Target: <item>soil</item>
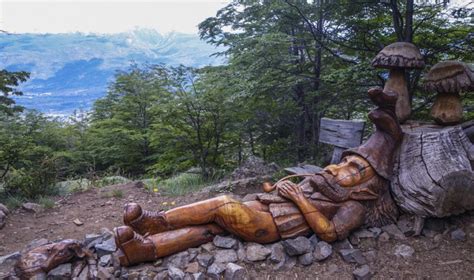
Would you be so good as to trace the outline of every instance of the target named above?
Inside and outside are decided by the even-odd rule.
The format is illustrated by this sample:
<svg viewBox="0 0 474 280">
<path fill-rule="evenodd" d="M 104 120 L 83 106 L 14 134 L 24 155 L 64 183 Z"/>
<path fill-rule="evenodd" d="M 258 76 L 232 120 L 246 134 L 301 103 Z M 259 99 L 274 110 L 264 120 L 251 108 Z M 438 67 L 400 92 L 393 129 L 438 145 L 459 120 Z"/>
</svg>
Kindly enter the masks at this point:
<svg viewBox="0 0 474 280">
<path fill-rule="evenodd" d="M 87 233 L 100 233 L 105 228 L 110 230 L 122 224 L 121 218 L 123 205 L 129 202 L 136 202 L 140 204 L 146 209 L 153 210 L 166 209 L 212 197 L 218 194 L 210 193 L 198 193 L 177 197 L 171 197 L 153 193 L 141 188 L 139 184 L 129 183 L 129 184 L 109 186 L 63 197 L 56 197 L 56 206 L 51 209 L 47 209 L 40 213 L 30 213 L 20 209 L 13 211 L 8 217 L 7 225 L 0 231 L 0 256 L 24 249 L 27 244 L 36 239 L 45 238 L 52 241 L 69 238 L 82 240 Z M 391 239 L 386 242 L 373 240 L 359 244 L 358 248 L 364 251 L 374 250 L 376 259 L 368 263 L 374 275 L 373 279 L 474 279 L 474 217 L 472 213 L 449 218 L 445 221 L 451 227 L 436 238 L 423 236 L 417 237 L 411 237 L 401 241 Z M 251 279 L 352 279 L 352 271 L 358 267 L 354 264 L 345 263 L 334 249 L 332 256 L 325 261 L 306 267 L 297 266 L 287 271 L 274 271 L 270 263 L 263 263 L 244 264 Z M 394 256 L 394 247 L 400 244 L 406 244 L 416 249 L 413 257 L 406 259 Z M 466 234 L 466 241 L 452 240 L 449 233 L 454 228 L 462 228 Z M 78 218 L 84 225 L 78 226 L 72 222 Z M 113 197 L 113 194 L 119 194 L 123 197 Z"/>
</svg>

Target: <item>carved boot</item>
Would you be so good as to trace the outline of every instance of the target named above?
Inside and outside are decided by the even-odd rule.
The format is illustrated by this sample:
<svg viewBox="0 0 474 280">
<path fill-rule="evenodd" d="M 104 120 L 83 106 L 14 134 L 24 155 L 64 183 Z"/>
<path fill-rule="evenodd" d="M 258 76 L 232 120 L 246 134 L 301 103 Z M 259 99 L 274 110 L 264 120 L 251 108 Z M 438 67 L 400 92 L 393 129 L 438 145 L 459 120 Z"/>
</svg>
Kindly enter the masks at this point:
<svg viewBox="0 0 474 280">
<path fill-rule="evenodd" d="M 117 255 L 122 266 L 128 266 L 144 262 L 156 260 L 158 258 L 157 249 L 154 244 L 149 238 L 145 238 L 133 231 L 131 227 L 126 226 L 122 226 L 114 229 L 115 237 L 115 242 L 118 249 Z"/>
<path fill-rule="evenodd" d="M 133 230 L 142 235 L 150 235 L 166 231 L 171 229 L 165 217 L 165 213 L 162 211 L 150 211 L 142 210 L 141 206 L 135 203 L 129 203 L 125 205 L 123 218 L 124 224 L 133 228 Z"/>
</svg>

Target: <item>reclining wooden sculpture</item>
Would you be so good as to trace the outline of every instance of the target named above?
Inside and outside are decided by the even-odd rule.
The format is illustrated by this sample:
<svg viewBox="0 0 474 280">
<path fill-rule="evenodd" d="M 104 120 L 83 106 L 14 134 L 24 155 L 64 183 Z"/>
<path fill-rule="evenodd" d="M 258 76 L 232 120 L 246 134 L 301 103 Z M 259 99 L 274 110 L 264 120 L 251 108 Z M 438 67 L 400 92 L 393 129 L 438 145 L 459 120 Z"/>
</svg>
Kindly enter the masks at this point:
<svg viewBox="0 0 474 280">
<path fill-rule="evenodd" d="M 283 238 L 289 238 L 314 233 L 324 240 L 329 242 L 346 238 L 350 232 L 364 224 L 379 226 L 392 222 L 397 218 L 398 212 L 389 192 L 389 179 L 391 174 L 393 154 L 402 139 L 402 133 L 395 112 L 397 94 L 392 91 L 376 88 L 369 90 L 369 97 L 379 107 L 369 113 L 369 117 L 376 127 L 375 133 L 362 145 L 344 152 L 342 161 L 336 165 L 329 165 L 322 172 L 309 176 L 298 184 L 285 180 L 274 185 L 279 195 L 267 194 L 258 194 L 258 201 L 240 202 L 227 196 L 222 196 L 161 212 L 144 211 L 139 205 L 132 203 L 125 206 L 124 217 L 125 226 L 114 229 L 120 262 L 125 266 L 153 260 L 208 242 L 217 234 L 225 232 L 231 233 L 247 241 L 262 243 L 271 243 Z"/>
</svg>

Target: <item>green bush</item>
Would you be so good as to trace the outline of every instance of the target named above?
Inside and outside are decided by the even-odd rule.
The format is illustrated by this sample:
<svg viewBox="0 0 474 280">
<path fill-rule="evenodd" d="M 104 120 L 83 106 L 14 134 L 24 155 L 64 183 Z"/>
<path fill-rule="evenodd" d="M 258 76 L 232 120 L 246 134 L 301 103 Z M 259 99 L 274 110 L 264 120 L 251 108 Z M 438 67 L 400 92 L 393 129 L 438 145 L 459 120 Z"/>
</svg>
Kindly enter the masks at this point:
<svg viewBox="0 0 474 280">
<path fill-rule="evenodd" d="M 200 174 L 182 173 L 177 175 L 170 178 L 164 180 L 156 179 L 146 179 L 142 180 L 146 187 L 149 191 L 158 192 L 168 195 L 176 196 L 183 195 L 190 192 L 194 192 L 199 190 L 213 182 L 213 180 L 204 180 Z"/>
</svg>

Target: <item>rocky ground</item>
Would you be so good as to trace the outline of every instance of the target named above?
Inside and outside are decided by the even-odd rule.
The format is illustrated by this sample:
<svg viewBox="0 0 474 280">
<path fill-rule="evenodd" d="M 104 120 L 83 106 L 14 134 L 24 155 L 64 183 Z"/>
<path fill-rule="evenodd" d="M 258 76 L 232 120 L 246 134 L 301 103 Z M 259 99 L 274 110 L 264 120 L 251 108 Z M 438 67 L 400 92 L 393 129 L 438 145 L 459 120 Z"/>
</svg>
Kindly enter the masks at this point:
<svg viewBox="0 0 474 280">
<path fill-rule="evenodd" d="M 352 234 L 346 241 L 329 244 L 319 240 L 314 236 L 297 238 L 263 246 L 258 244 L 242 242 L 233 236 L 217 237 L 211 243 L 150 263 L 128 268 L 120 267 L 112 254 L 115 248 L 110 229 L 121 224 L 122 206 L 128 202 L 138 202 L 146 209 L 165 209 L 219 195 L 212 192 L 202 192 L 179 197 L 169 197 L 147 191 L 141 184 L 130 183 L 95 189 L 65 197 L 57 197 L 55 208 L 47 209 L 29 207 L 12 211 L 4 218 L 6 222 L 4 228 L 0 230 L 0 260 L 0 278 L 6 277 L 22 251 L 52 241 L 70 238 L 81 240 L 95 254 L 90 260 L 77 260 L 59 267 L 49 273 L 49 279 L 91 279 L 95 276 L 100 279 L 215 279 L 221 277 L 228 279 L 353 279 L 469 279 L 474 279 L 474 212 L 444 219 L 431 219 L 427 221 L 422 236 L 410 237 L 412 220 L 408 217 L 402 217 L 398 223 L 381 228 L 362 229 Z M 244 191 L 237 191 L 242 198 Z"/>
</svg>

